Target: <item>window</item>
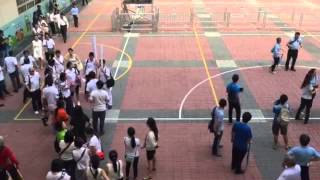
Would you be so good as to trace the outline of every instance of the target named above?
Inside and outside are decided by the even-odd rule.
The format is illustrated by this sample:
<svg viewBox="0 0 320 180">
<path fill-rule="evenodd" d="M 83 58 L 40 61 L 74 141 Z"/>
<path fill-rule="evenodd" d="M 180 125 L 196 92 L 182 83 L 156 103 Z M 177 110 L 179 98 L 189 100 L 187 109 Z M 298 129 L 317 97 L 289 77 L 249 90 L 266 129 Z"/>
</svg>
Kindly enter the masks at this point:
<svg viewBox="0 0 320 180">
<path fill-rule="evenodd" d="M 31 8 L 40 3 L 41 3 L 42 0 L 16 0 L 17 5 L 18 9 L 18 13 L 20 14 Z"/>
</svg>

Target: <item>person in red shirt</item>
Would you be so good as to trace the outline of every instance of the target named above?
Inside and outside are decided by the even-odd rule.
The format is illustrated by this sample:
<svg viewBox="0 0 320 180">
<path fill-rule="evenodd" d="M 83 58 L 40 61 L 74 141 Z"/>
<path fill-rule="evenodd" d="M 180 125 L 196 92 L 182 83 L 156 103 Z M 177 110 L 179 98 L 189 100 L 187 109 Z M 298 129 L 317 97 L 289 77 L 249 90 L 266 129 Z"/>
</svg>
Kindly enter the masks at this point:
<svg viewBox="0 0 320 180">
<path fill-rule="evenodd" d="M 13 153 L 9 148 L 4 145 L 4 140 L 3 136 L 0 136 L 0 179 L 3 180 L 8 180 L 9 178 L 7 174 L 7 172 L 9 173 L 12 179 L 13 180 L 20 180 L 21 178 L 21 176 L 18 170 L 18 164 L 19 164 L 16 158 Z"/>
<path fill-rule="evenodd" d="M 57 107 L 55 111 L 55 116 L 53 124 L 54 124 L 59 121 L 63 121 L 64 123 L 68 123 L 67 122 L 69 118 L 69 116 L 66 111 L 64 107 L 64 101 L 60 99 L 59 99 L 57 103 Z"/>
</svg>

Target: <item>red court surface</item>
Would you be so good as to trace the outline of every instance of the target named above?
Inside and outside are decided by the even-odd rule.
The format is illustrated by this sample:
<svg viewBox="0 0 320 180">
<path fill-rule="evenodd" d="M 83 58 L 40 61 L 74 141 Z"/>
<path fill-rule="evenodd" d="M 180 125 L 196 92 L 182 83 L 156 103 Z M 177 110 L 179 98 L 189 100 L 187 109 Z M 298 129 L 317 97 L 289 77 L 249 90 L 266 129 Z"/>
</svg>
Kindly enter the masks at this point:
<svg viewBox="0 0 320 180">
<path fill-rule="evenodd" d="M 225 133 L 221 143 L 225 146 L 221 150 L 223 157 L 221 158 L 212 157 L 210 154 L 211 148 L 210 146 L 213 140 L 212 135 L 205 131 L 199 131 L 199 129 L 206 129 L 206 124 L 200 123 L 159 123 L 158 126 L 160 135 L 159 139 L 159 148 L 156 154 L 157 160 L 157 169 L 152 178 L 157 180 L 164 179 L 172 180 L 217 179 L 239 180 L 250 179 L 258 180 L 262 179 L 258 170 L 254 159 L 254 155 L 252 155 L 249 164 L 248 171 L 243 175 L 234 175 L 230 169 L 231 157 L 230 130 L 230 126 L 226 126 Z M 136 132 L 136 138 L 140 138 L 142 142 L 147 131 L 146 125 L 143 123 L 126 123 L 128 124 L 118 123 L 111 148 L 119 151 L 119 157 L 123 157 L 124 153 L 123 138 L 126 134 L 127 128 L 131 126 L 135 128 Z M 139 167 L 139 179 L 146 175 L 146 156 L 143 149 L 140 154 Z"/>
<path fill-rule="evenodd" d="M 178 60 L 182 61 L 195 60 L 200 60 L 201 56 L 198 49 L 195 37 L 141 37 L 138 41 L 136 48 L 135 61 L 146 60 Z M 206 38 L 200 38 L 201 45 L 203 49 L 206 59 L 209 60 L 213 59 L 213 55 L 210 49 Z"/>
<path fill-rule="evenodd" d="M 194 68 L 146 68 L 132 68 L 128 81 L 127 89 L 121 109 L 155 109 L 174 110 L 179 108 L 180 103 L 185 95 L 194 85 L 207 78 L 204 69 Z M 212 107 L 212 98 L 208 83 L 192 94 L 192 100 L 188 101 L 187 108 L 204 109 Z M 219 87 L 218 94 L 223 96 L 223 91 Z M 216 85 L 222 84 L 221 80 L 216 80 L 215 78 Z M 217 71 L 212 69 L 211 73 L 215 73 Z M 203 100 L 206 100 L 202 103 L 198 103 Z M 142 72 L 144 76 L 140 76 Z"/>
<path fill-rule="evenodd" d="M 277 37 L 267 37 L 263 36 L 259 37 L 253 36 L 255 37 L 248 37 L 242 36 L 240 37 L 223 37 L 225 43 L 233 57 L 234 60 L 245 60 L 260 61 L 264 61 L 266 60 L 271 61 L 272 58 L 271 49 L 275 43 L 275 38 Z M 305 61 L 315 60 L 316 58 L 311 55 L 311 54 L 307 52 L 302 48 L 299 52 L 299 60 L 307 60 Z M 282 37 L 282 47 L 285 51 L 284 57 L 286 57 L 286 53 L 287 49 L 285 45 L 288 41 L 288 38 L 284 37 Z M 257 42 L 262 42 L 258 44 L 257 46 Z"/>
</svg>

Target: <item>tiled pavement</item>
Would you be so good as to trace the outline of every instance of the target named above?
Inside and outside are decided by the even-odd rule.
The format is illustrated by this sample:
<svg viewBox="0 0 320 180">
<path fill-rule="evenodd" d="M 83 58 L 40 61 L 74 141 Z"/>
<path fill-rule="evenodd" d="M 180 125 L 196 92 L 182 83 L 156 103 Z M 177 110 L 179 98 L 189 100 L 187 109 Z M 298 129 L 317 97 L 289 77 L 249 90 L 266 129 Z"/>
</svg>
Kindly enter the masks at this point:
<svg viewBox="0 0 320 180">
<path fill-rule="evenodd" d="M 269 74 L 266 67 L 258 67 L 254 69 L 242 70 L 224 74 L 213 79 L 214 87 L 218 97 L 225 97 L 225 87 L 233 73 L 239 73 L 241 78 L 240 82 L 245 88 L 245 92 L 241 95 L 243 111 L 251 111 L 256 119 L 251 124 L 254 134 L 254 139 L 249 167 L 245 175 L 237 176 L 233 175 L 230 170 L 231 147 L 230 140 L 230 126 L 226 125 L 223 141 L 223 158 L 215 158 L 210 155 L 210 145 L 212 141 L 212 135 L 208 134 L 206 128 L 206 120 L 214 103 L 212 99 L 209 83 L 205 82 L 193 91 L 186 100 L 183 109 L 183 117 L 187 119 L 178 120 L 178 109 L 183 98 L 190 89 L 198 83 L 207 78 L 199 48 L 196 43 L 194 32 L 164 32 L 145 34 L 136 34 L 130 36 L 117 33 L 103 33 L 111 28 L 106 18 L 118 1 L 108 2 L 100 0 L 94 0 L 91 5 L 83 10 L 80 17 L 81 26 L 78 30 L 72 27 L 68 44 L 62 44 L 58 41 L 58 46 L 63 52 L 74 43 L 90 22 L 100 10 L 104 11 L 75 49 L 82 59 L 86 58 L 91 46 L 84 43 L 91 43 L 90 35 L 97 34 L 98 43 L 122 49 L 127 42 L 125 50 L 133 59 L 133 66 L 127 75 L 117 82 L 113 90 L 114 100 L 114 109 L 107 114 L 111 121 L 107 120 L 106 135 L 102 138 L 106 153 L 112 148 L 117 149 L 123 158 L 123 139 L 129 126 L 135 127 L 139 138 L 143 139 L 146 128 L 142 118 L 152 116 L 162 118 L 159 122 L 160 136 L 160 147 L 157 153 L 158 167 L 153 179 L 228 179 L 263 179 L 267 180 L 275 179 L 281 170 L 281 160 L 285 152 L 283 150 L 275 151 L 271 149 L 272 142 L 270 117 L 272 102 L 282 93 L 287 93 L 293 109 L 297 108 L 300 96 L 299 85 L 307 70 L 299 68 L 296 73 L 281 71 L 274 75 Z M 230 32 L 215 27 L 215 23 L 205 22 L 211 18 L 212 10 L 216 11 L 222 8 L 216 4 L 206 0 L 200 1 L 194 0 L 187 3 L 183 6 L 175 9 L 171 9 L 160 4 L 165 11 L 183 11 L 193 4 L 197 20 L 204 21 L 199 25 L 200 44 L 207 62 L 209 71 L 212 76 L 239 68 L 245 68 L 249 66 L 265 66 L 271 63 L 270 48 L 277 36 L 283 37 L 285 43 L 288 37 L 286 31 L 263 32 L 252 29 L 247 32 Z M 11 122 L 14 116 L 21 107 L 20 96 L 9 97 L 4 108 L 0 109 L 1 116 L 0 133 L 5 135 L 9 146 L 11 146 L 21 162 L 22 171 L 26 179 L 39 180 L 43 178 L 49 166 L 49 162 L 55 155 L 52 148 L 53 138 L 50 128 L 43 129 L 38 121 L 27 122 L 23 120 L 16 122 Z M 312 136 L 312 145 L 319 149 L 320 145 L 318 130 L 320 126 L 318 119 L 311 121 L 310 125 L 302 125 L 299 121 L 290 125 L 289 138 L 292 145 L 297 144 L 298 135 L 307 132 Z M 319 39 L 309 36 L 304 39 L 304 47 L 299 55 L 298 64 L 308 66 L 319 66 Z M 105 47 L 104 54 L 108 61 L 113 67 L 115 72 L 122 53 Z M 145 152 L 142 152 L 139 168 L 140 178 L 146 173 Z M 320 179 L 319 163 L 314 163 L 311 168 L 312 179 Z M 320 104 L 317 96 L 312 111 L 312 117 L 320 117 Z M 38 118 L 31 113 L 31 108 L 29 105 L 19 118 Z M 128 59 L 124 57 L 119 69 L 119 74 L 123 73 L 128 67 Z M 90 114 L 90 106 L 82 100 L 85 110 Z M 253 3 L 248 1 L 250 5 L 247 10 L 252 10 Z M 35 163 L 29 166 L 30 161 Z M 275 27 L 281 25 L 274 23 Z M 261 4 L 264 2 L 256 1 Z"/>
</svg>

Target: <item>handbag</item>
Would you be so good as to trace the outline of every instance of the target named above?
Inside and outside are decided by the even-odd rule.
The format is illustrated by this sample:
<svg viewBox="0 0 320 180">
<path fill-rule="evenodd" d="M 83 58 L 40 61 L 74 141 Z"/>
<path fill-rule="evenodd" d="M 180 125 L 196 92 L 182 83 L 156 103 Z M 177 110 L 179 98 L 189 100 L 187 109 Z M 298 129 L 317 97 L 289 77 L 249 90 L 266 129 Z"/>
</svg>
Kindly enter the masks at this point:
<svg viewBox="0 0 320 180">
<path fill-rule="evenodd" d="M 111 71 L 110 73 L 110 77 L 109 80 L 106 76 L 106 81 L 107 88 L 109 88 L 114 87 L 115 83 L 114 77 L 113 76 Z M 105 74 L 104 72 L 105 76 L 107 75 Z"/>
<path fill-rule="evenodd" d="M 96 155 L 101 159 L 99 160 L 104 160 L 105 159 L 105 155 L 103 151 L 99 151 L 101 152 L 96 152 Z"/>
</svg>

